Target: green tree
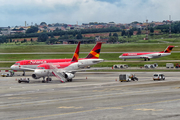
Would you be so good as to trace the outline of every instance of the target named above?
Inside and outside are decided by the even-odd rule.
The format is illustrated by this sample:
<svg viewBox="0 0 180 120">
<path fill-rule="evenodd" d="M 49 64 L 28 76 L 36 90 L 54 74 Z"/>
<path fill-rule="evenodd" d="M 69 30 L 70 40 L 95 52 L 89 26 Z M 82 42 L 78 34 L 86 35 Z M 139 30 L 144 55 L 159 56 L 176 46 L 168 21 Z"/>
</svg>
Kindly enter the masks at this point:
<svg viewBox="0 0 180 120">
<path fill-rule="evenodd" d="M 126 34 L 125 30 L 124 29 L 121 34 L 121 36 L 127 35 Z"/>
<path fill-rule="evenodd" d="M 137 35 L 141 35 L 141 29 L 139 27 L 137 34 Z"/>
<path fill-rule="evenodd" d="M 114 37 L 118 37 L 118 34 L 116 33 L 113 34 Z"/>
<path fill-rule="evenodd" d="M 77 36 L 75 37 L 78 39 L 82 39 L 83 38 L 81 33 L 79 32 Z"/>
<path fill-rule="evenodd" d="M 49 38 L 46 42 L 46 44 L 53 44 L 57 42 L 57 39 L 55 38 Z"/>
<path fill-rule="evenodd" d="M 49 36 L 45 33 L 41 33 L 38 38 L 38 42 L 43 42 L 47 41 L 48 37 Z"/>
<path fill-rule="evenodd" d="M 73 37 L 77 36 L 76 35 L 76 32 L 74 30 L 73 32 Z"/>
<path fill-rule="evenodd" d="M 54 38 L 54 36 L 51 32 L 51 38 Z"/>
<path fill-rule="evenodd" d="M 118 41 L 118 38 L 115 36 L 111 36 L 108 41 L 109 42 L 114 43 Z"/>
<path fill-rule="evenodd" d="M 109 34 L 109 37 L 111 37 L 111 31 Z"/>
<path fill-rule="evenodd" d="M 69 39 L 68 33 L 67 32 L 64 36 L 64 39 Z"/>
<path fill-rule="evenodd" d="M 152 27 L 150 27 L 150 32 L 153 33 L 154 33 L 154 28 Z"/>
<path fill-rule="evenodd" d="M 129 37 L 131 37 L 133 34 L 133 30 L 131 28 L 128 32 Z"/>
<path fill-rule="evenodd" d="M 40 25 L 47 25 L 47 23 L 45 22 L 41 22 Z"/>
<path fill-rule="evenodd" d="M 28 29 L 27 29 L 26 33 L 37 33 L 38 29 L 38 27 L 32 26 Z"/>
<path fill-rule="evenodd" d="M 6 42 L 6 36 L 2 35 L 4 36 L 0 36 L 0 43 L 2 43 Z"/>
<path fill-rule="evenodd" d="M 27 42 L 27 40 L 25 38 L 23 42 Z"/>
<path fill-rule="evenodd" d="M 53 25 L 49 24 L 47 25 L 50 27 Z"/>
</svg>

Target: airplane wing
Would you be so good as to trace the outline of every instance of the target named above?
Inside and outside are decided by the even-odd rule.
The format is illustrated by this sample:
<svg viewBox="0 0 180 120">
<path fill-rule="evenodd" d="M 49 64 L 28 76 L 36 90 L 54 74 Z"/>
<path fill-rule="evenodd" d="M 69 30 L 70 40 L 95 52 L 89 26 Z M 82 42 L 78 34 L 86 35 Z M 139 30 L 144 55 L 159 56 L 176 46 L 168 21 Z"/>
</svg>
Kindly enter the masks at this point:
<svg viewBox="0 0 180 120">
<path fill-rule="evenodd" d="M 25 68 L 23 67 L 22 69 L 33 71 L 36 69 L 29 68 Z"/>
</svg>

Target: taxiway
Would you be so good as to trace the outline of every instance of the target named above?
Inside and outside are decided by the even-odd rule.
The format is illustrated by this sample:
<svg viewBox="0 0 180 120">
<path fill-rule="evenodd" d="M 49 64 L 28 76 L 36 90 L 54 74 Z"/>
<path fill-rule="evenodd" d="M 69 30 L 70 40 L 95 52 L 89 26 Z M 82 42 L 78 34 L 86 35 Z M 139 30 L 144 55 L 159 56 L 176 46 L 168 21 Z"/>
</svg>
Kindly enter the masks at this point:
<svg viewBox="0 0 180 120">
<path fill-rule="evenodd" d="M 117 120 L 124 119 L 128 120 L 132 119 L 139 120 L 150 120 L 154 119 L 163 120 L 180 120 L 180 111 L 179 113 L 180 105 L 180 76 L 179 72 L 163 72 L 166 77 L 166 81 L 153 81 L 152 78 L 153 72 L 137 72 L 135 73 L 139 80 L 140 81 L 124 82 L 119 82 L 118 80 L 119 72 L 84 72 L 76 73 L 76 76 L 73 80 L 73 82 L 61 83 L 54 76 L 52 82 L 46 83 L 41 83 L 41 80 L 34 80 L 30 77 L 31 73 L 28 72 L 26 77 L 30 78 L 30 83 L 19 83 L 15 80 L 22 76 L 6 77 L 0 77 L 0 119 L 13 120 L 40 120 L 44 119 L 46 120 L 50 119 L 57 120 L 61 119 L 66 120 Z"/>
</svg>

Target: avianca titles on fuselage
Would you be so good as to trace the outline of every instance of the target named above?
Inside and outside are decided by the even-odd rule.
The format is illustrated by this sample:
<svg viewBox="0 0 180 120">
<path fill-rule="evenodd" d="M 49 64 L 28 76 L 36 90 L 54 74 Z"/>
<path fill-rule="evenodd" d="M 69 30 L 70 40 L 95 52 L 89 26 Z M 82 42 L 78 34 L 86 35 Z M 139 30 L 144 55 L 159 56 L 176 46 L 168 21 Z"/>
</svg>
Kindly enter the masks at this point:
<svg viewBox="0 0 180 120">
<path fill-rule="evenodd" d="M 12 70 L 18 70 L 25 71 L 29 69 L 26 68 L 30 68 L 29 70 L 32 69 L 36 69 L 37 66 L 41 64 L 56 63 L 66 62 L 70 62 L 72 59 L 38 59 L 34 60 L 22 60 L 17 62 L 13 65 L 11 67 Z M 95 64 L 100 63 L 98 62 L 102 62 L 104 61 L 103 59 L 99 59 L 100 52 L 102 43 L 101 44 L 100 42 L 95 45 L 95 46 L 90 52 L 86 58 L 79 58 L 79 67 L 83 67 L 81 68 L 85 67 Z"/>
<path fill-rule="evenodd" d="M 125 60 L 128 59 L 132 59 L 143 58 L 146 62 L 146 59 L 150 60 L 152 58 L 157 58 L 165 56 L 170 55 L 172 50 L 174 46 L 168 46 L 164 51 L 158 52 L 149 52 L 137 53 L 139 52 L 135 53 L 124 53 L 120 56 L 118 57 Z"/>
</svg>

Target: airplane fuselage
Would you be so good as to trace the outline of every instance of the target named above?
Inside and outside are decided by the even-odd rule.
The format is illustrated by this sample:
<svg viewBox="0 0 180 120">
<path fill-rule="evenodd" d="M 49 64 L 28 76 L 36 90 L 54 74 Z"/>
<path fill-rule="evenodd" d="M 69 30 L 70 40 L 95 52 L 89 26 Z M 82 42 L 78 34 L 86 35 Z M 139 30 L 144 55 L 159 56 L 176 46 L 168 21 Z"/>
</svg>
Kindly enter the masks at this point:
<svg viewBox="0 0 180 120">
<path fill-rule="evenodd" d="M 120 56 L 119 57 L 119 58 L 124 59 L 137 59 L 141 58 L 148 59 L 153 58 L 157 58 L 170 55 L 171 53 L 156 52 L 148 52 L 144 53 L 125 53 Z"/>
<path fill-rule="evenodd" d="M 40 60 L 24 60 L 17 62 L 13 65 L 11 67 L 12 70 L 25 71 L 29 70 L 27 69 L 25 68 L 36 69 L 38 65 L 43 64 L 54 63 L 69 62 L 72 60 L 70 59 L 42 59 Z M 80 58 L 78 62 L 80 67 L 84 68 L 85 67 L 99 63 L 105 61 L 102 59 L 90 59 Z"/>
<path fill-rule="evenodd" d="M 47 75 L 52 76 L 53 75 L 52 72 L 55 68 L 57 71 L 58 72 L 62 72 L 58 70 L 62 70 L 63 68 L 63 71 L 67 71 L 76 70 L 79 68 L 79 63 L 77 62 L 72 63 L 68 62 L 63 62 L 61 63 L 55 63 L 51 64 L 51 66 L 47 67 L 49 68 L 45 67 L 39 68 L 34 70 L 34 75 L 35 73 L 37 77 L 40 77 L 49 76 Z M 51 67 L 52 65 L 54 67 Z M 46 66 L 48 66 L 47 64 Z"/>
</svg>

